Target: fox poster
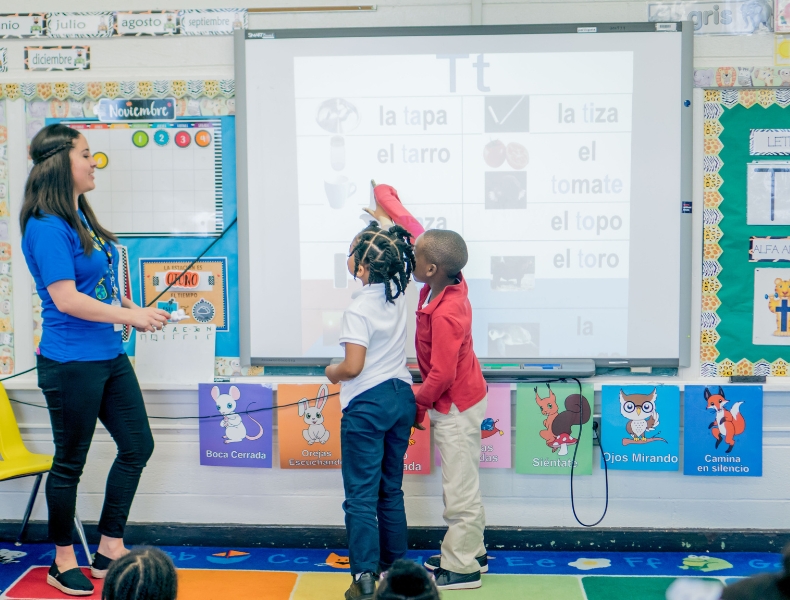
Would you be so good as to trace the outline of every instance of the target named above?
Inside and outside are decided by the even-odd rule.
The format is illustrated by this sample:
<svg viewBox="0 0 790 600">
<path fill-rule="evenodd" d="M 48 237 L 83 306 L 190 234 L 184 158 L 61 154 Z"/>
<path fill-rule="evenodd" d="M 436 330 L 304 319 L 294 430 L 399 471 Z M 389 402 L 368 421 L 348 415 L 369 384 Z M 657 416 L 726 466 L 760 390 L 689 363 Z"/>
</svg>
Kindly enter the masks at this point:
<svg viewBox="0 0 790 600">
<path fill-rule="evenodd" d="M 602 451 L 601 469 L 605 458 L 609 469 L 620 470 L 678 471 L 680 464 L 679 447 L 680 395 L 678 386 L 616 386 L 606 385 L 602 387 L 601 400 L 602 405 L 601 442 Z"/>
<path fill-rule="evenodd" d="M 575 457 L 574 475 L 592 475 L 592 441 L 593 437 L 592 422 L 593 386 L 589 384 L 578 385 L 574 383 L 552 384 L 517 384 L 516 458 L 516 473 L 569 475 Z"/>
<path fill-rule="evenodd" d="M 341 411 L 338 395 L 340 387 L 336 385 L 318 385 L 312 384 L 298 385 L 284 384 L 278 386 L 277 394 L 278 416 L 278 433 L 280 464 L 281 469 L 341 469 L 341 458 L 340 431 Z"/>
<path fill-rule="evenodd" d="M 761 386 L 686 386 L 684 394 L 684 475 L 705 476 L 762 476 L 762 449 L 763 391 Z"/>
</svg>

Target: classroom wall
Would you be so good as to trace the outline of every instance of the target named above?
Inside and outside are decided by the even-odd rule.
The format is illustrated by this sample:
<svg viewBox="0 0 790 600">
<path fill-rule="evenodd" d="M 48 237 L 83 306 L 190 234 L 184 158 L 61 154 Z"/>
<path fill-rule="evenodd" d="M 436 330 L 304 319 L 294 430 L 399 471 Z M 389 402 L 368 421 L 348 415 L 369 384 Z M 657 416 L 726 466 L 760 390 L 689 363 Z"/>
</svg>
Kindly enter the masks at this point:
<svg viewBox="0 0 790 600">
<path fill-rule="evenodd" d="M 341 472 L 231 469 L 198 466 L 197 426 L 194 421 L 154 422 L 156 450 L 144 474 L 130 519 L 137 522 L 246 523 L 309 525 L 343 525 Z M 787 504 L 790 499 L 790 383 L 765 392 L 765 434 L 764 477 L 757 479 L 717 479 L 684 477 L 678 473 L 609 473 L 610 507 L 604 526 L 659 528 L 788 528 Z M 583 0 L 577 1 L 385 0 L 374 13 L 250 15 L 250 28 L 491 24 L 522 23 L 645 21 L 648 2 Z M 200 38 L 91 40 L 92 71 L 72 76 L 83 80 L 233 78 L 232 42 L 230 37 Z M 536 527 L 575 525 L 569 499 L 570 488 L 567 477 L 516 475 L 514 471 L 488 469 L 480 474 L 489 525 Z M 772 36 L 696 37 L 694 66 L 745 65 L 772 65 Z M 98 428 L 80 488 L 78 508 L 84 521 L 98 519 L 105 477 L 114 455 L 114 446 L 105 430 Z M 407 476 L 404 486 L 410 525 L 442 525 L 441 479 L 438 470 L 429 476 Z M 183 4 L 84 0 L 80 2 L 3 0 L 2 11 L 90 10 L 183 8 Z M 692 332 L 698 328 L 701 251 L 701 92 L 695 91 L 695 176 L 694 303 L 692 307 Z M 197 414 L 196 391 L 149 390 L 144 393 L 149 413 L 161 415 Z M 582 520 L 596 520 L 603 508 L 604 474 L 595 466 L 593 477 L 580 477 L 575 481 L 576 507 Z M 33 451 L 52 452 L 51 435 L 45 411 L 16 405 L 15 409 L 26 442 Z M 21 480 L 0 484 L 0 519 L 21 519 L 32 481 Z M 50 81 L 66 79 L 63 74 L 29 73 L 13 68 L 21 62 L 23 41 L 3 40 L 0 45 L 9 48 L 10 73 L 0 74 L 2 81 Z M 40 402 L 44 398 L 35 390 L 9 390 L 18 400 Z M 236 2 L 190 0 L 190 7 L 232 7 Z M 260 5 L 332 4 L 321 0 L 259 2 Z M 681 372 L 680 380 L 696 380 L 697 365 Z M 33 519 L 46 519 L 43 496 L 37 504 Z M 11 189 L 20 189 L 24 173 L 13 171 Z M 25 268 L 18 252 L 13 265 L 17 275 Z M 692 335 L 692 357 L 698 356 L 698 340 Z M 600 413 L 598 393 L 595 412 Z"/>
</svg>

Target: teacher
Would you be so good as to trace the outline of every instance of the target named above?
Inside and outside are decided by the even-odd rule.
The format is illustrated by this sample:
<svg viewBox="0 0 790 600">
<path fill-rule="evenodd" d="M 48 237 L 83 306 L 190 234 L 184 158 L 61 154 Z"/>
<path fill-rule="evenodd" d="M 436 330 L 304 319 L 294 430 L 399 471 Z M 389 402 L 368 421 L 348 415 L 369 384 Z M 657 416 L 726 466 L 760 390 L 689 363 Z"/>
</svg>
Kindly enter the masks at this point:
<svg viewBox="0 0 790 600">
<path fill-rule="evenodd" d="M 125 525 L 142 471 L 155 448 L 140 388 L 122 344 L 122 324 L 130 325 L 143 332 L 161 329 L 170 315 L 161 309 L 139 307 L 118 292 L 118 252 L 113 243 L 118 239 L 99 223 L 84 194 L 94 189 L 95 162 L 85 137 L 70 127 L 59 124 L 44 127 L 34 138 L 29 149 L 33 165 L 27 180 L 20 216 L 23 252 L 42 304 L 43 332 L 37 357 L 38 383 L 46 399 L 53 431 L 55 456 L 46 484 L 50 539 L 56 544 L 56 555 L 47 577 L 47 583 L 69 595 L 90 595 L 95 587 L 79 569 L 72 543 L 77 490 L 98 418 L 114 439 L 119 451 L 107 479 L 104 503 L 98 526 L 101 540 L 91 566 L 91 576 L 103 579 L 111 562 L 127 553 L 123 540 Z"/>
</svg>

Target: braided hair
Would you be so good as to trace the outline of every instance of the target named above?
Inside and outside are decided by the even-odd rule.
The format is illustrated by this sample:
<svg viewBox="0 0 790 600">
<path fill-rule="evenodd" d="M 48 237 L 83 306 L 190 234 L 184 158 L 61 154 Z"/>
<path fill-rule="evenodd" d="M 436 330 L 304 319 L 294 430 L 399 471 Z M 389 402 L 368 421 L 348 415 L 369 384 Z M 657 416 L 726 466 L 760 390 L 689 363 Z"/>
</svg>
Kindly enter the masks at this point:
<svg viewBox="0 0 790 600">
<path fill-rule="evenodd" d="M 433 582 L 424 568 L 409 560 L 400 559 L 395 561 L 378 587 L 374 597 L 375 600 L 439 600 L 439 594 Z"/>
<path fill-rule="evenodd" d="M 387 230 L 381 229 L 376 221 L 372 221 L 369 225 L 357 235 L 354 241 L 349 256 L 354 258 L 354 274 L 360 265 L 366 265 L 369 269 L 369 284 L 385 283 L 384 287 L 386 300 L 391 303 L 404 292 L 409 282 L 414 267 L 415 261 L 411 236 L 408 231 L 396 224 Z M 390 281 L 395 286 L 395 293 L 393 297 Z"/>
<path fill-rule="evenodd" d="M 23 236 L 30 217 L 41 218 L 48 214 L 60 217 L 76 231 L 85 254 L 90 255 L 94 248 L 92 237 L 80 218 L 74 200 L 74 184 L 71 167 L 70 151 L 81 134 L 77 130 L 62 124 L 52 124 L 41 129 L 33 139 L 30 145 L 30 155 L 33 165 L 25 185 L 24 199 L 20 212 L 20 225 Z M 77 200 L 77 205 L 96 234 L 106 240 L 117 242 L 116 236 L 100 225 L 97 218 L 84 194 L 80 194 Z"/>
<path fill-rule="evenodd" d="M 154 548 L 139 548 L 116 560 L 112 561 L 106 577 L 102 593 L 102 600 L 175 600 L 177 593 L 177 578 L 175 568 L 171 559 L 161 550 Z"/>
</svg>

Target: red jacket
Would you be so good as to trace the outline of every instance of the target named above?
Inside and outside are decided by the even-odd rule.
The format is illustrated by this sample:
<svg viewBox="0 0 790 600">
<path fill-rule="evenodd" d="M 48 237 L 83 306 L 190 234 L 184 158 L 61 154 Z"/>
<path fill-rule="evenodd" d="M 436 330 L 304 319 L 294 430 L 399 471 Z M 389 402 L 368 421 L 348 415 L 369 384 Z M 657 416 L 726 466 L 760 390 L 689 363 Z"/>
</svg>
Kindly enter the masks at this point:
<svg viewBox="0 0 790 600">
<path fill-rule="evenodd" d="M 424 229 L 417 219 L 416 220 L 402 204 L 395 189 L 389 185 L 379 184 L 374 189 L 374 196 L 377 202 L 387 214 L 393 222 L 407 230 L 412 236 L 412 244 L 424 231 Z"/>
<path fill-rule="evenodd" d="M 424 305 L 430 289 L 426 284 L 421 290 L 417 314 L 416 345 L 418 364 L 423 382 L 417 393 L 417 422 L 422 422 L 427 409 L 432 408 L 446 415 L 454 403 L 462 413 L 486 397 L 487 389 L 478 360 L 474 352 L 471 332 L 472 310 L 468 297 L 468 288 L 463 276 L 459 274 L 460 282 L 445 288 L 430 304 Z"/>
</svg>

